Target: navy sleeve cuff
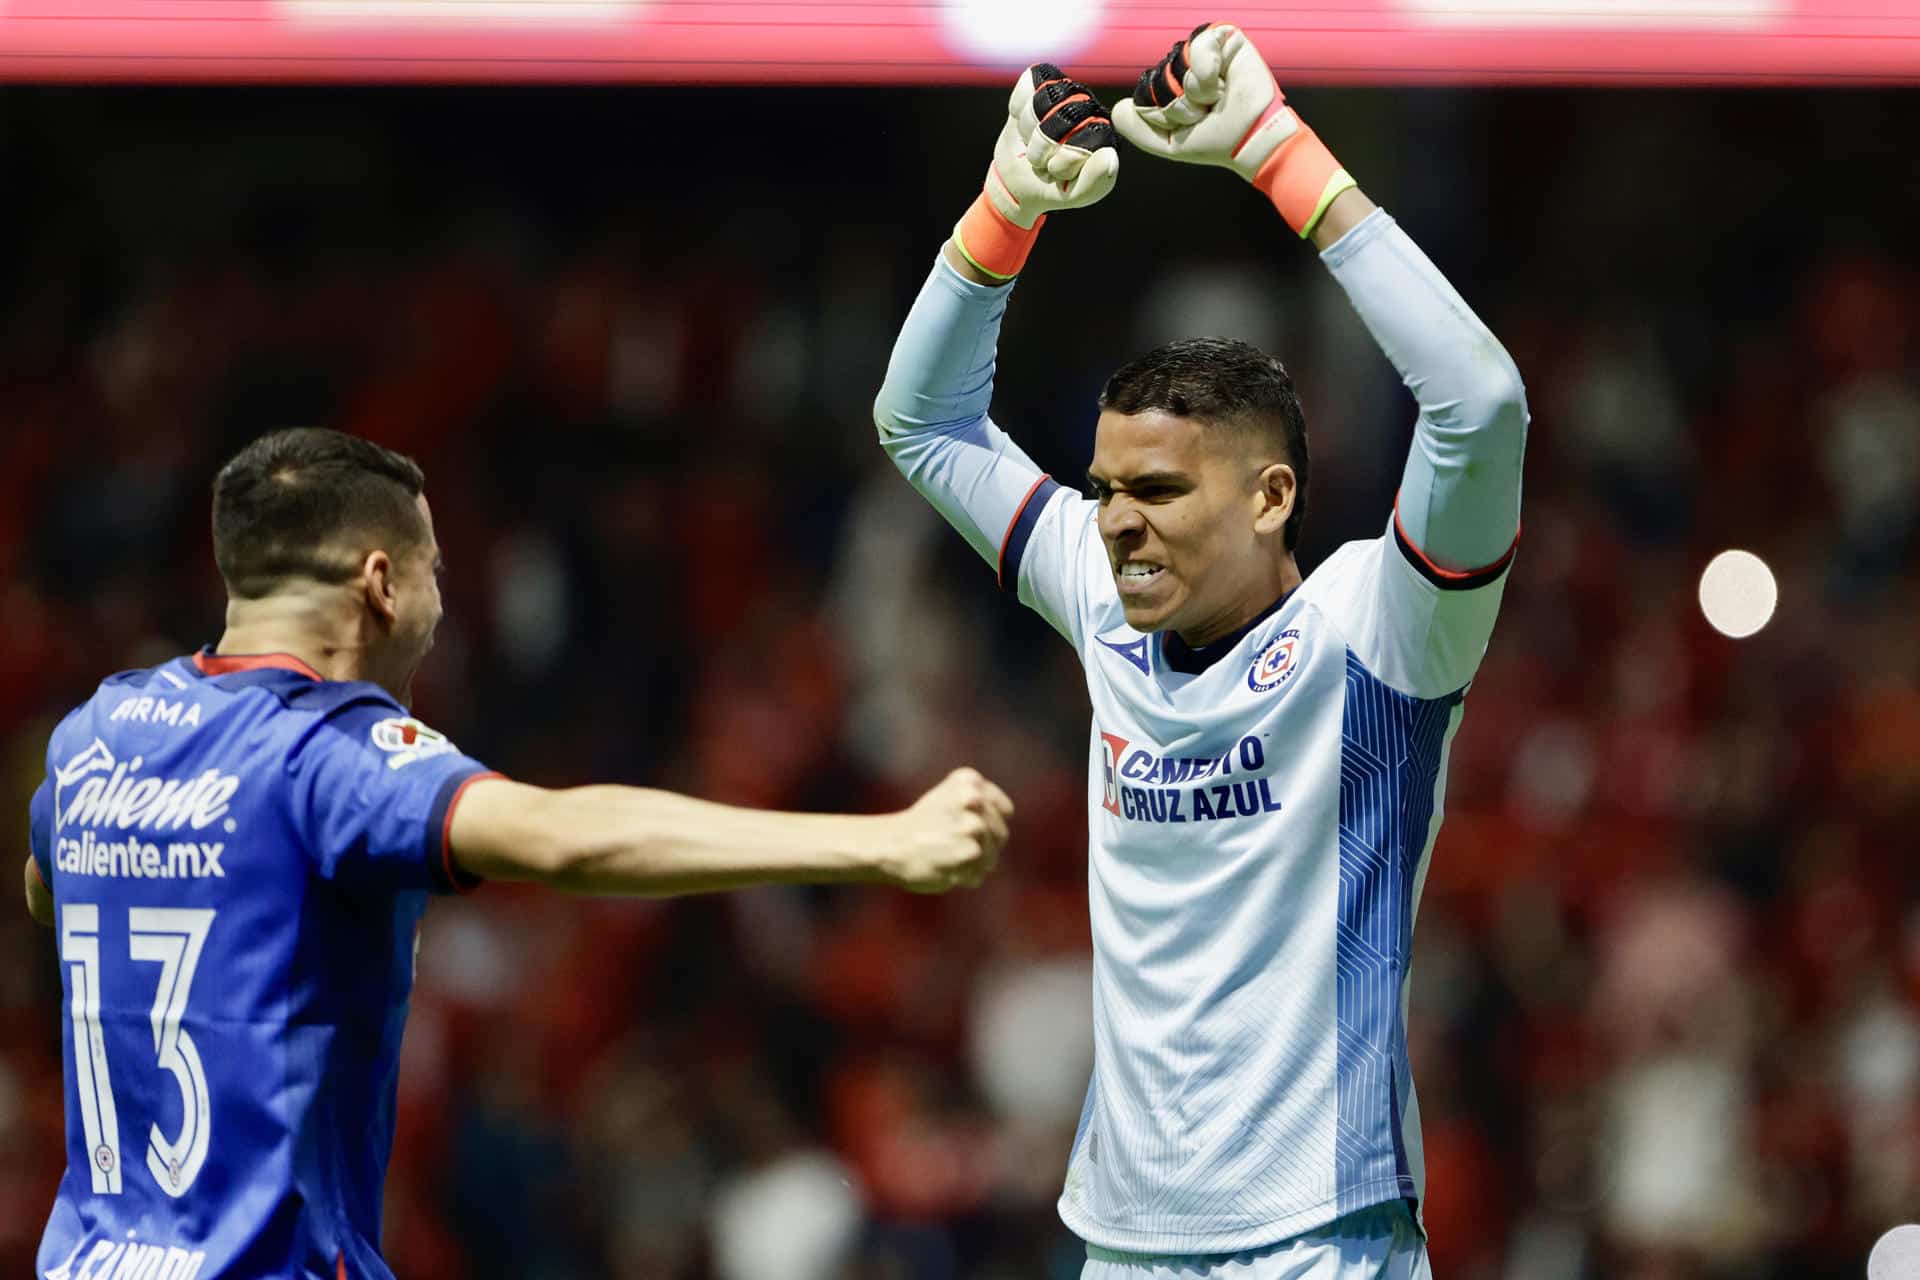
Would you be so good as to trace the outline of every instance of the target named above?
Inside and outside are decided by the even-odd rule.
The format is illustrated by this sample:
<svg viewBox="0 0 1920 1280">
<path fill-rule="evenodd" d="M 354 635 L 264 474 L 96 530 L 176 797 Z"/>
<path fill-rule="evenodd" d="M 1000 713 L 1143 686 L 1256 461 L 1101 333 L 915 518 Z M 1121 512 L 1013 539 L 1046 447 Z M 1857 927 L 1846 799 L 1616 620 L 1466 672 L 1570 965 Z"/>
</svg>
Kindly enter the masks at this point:
<svg viewBox="0 0 1920 1280">
<path fill-rule="evenodd" d="M 1002 542 L 998 565 L 998 583 L 1002 590 L 1017 593 L 1020 566 L 1033 531 L 1053 494 L 1061 487 L 1048 476 L 1042 475 L 1029 490 L 1010 523 Z"/>
<path fill-rule="evenodd" d="M 1409 539 L 1401 523 L 1396 509 L 1393 525 L 1394 540 L 1407 561 L 1432 585 L 1442 590 L 1465 591 L 1487 586 L 1498 580 L 1511 564 L 1519 543 L 1518 530 L 1508 549 L 1498 560 L 1480 569 L 1465 571 L 1448 570 L 1436 564 Z"/>
</svg>

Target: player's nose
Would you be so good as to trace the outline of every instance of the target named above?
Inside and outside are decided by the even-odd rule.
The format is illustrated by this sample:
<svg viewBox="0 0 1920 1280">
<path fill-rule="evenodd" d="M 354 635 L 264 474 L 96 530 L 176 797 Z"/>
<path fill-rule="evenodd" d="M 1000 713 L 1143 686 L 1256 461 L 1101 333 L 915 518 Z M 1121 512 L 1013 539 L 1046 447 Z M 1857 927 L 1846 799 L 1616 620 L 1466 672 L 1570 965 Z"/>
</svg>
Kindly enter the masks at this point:
<svg viewBox="0 0 1920 1280">
<path fill-rule="evenodd" d="M 1099 510 L 1098 521 L 1100 532 L 1110 542 L 1116 542 L 1129 535 L 1135 535 L 1144 531 L 1145 522 L 1137 507 L 1122 496 L 1114 496 Z"/>
</svg>

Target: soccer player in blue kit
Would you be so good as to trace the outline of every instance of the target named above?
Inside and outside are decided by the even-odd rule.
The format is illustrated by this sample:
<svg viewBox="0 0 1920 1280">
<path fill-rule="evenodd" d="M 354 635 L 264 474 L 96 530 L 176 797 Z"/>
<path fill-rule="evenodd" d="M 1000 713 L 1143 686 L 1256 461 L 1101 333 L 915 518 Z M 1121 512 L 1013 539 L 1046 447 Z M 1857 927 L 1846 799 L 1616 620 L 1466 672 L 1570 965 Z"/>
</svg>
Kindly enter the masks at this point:
<svg viewBox="0 0 1920 1280">
<path fill-rule="evenodd" d="M 1109 118 L 1092 93 L 1047 63 L 1032 67 L 1015 88 L 982 194 L 954 229 L 905 322 L 874 410 L 882 442 L 901 472 L 1080 654 L 1092 706 L 1087 797 L 1096 1061 L 1058 1208 L 1086 1245 L 1085 1280 L 1410 1280 L 1430 1274 L 1417 1209 L 1425 1184 L 1404 1025 L 1413 921 L 1441 809 L 1448 744 L 1490 634 L 1518 532 L 1526 411 L 1522 383 L 1507 353 L 1393 219 L 1374 205 L 1292 109 L 1244 32 L 1225 24 L 1200 27 L 1151 69 Z M 1117 178 L 1116 132 L 1149 154 L 1232 169 L 1268 198 L 1296 234 L 1312 243 L 1418 404 L 1398 500 L 1379 537 L 1345 545 L 1305 575 L 1294 558 L 1310 478 L 1304 419 L 1290 377 L 1275 358 L 1223 338 L 1175 342 L 1123 365 L 1103 389 L 1085 498 L 1045 476 L 989 415 L 999 327 L 1016 277 L 1048 212 L 1097 202 Z M 1182 206 L 1172 228 L 1202 236 L 1206 221 Z"/>
<path fill-rule="evenodd" d="M 420 920 L 431 894 L 469 891 L 485 879 L 534 881 L 587 894 L 674 894 L 775 882 L 870 882 L 929 892 L 979 883 L 1005 842 L 1011 802 L 972 770 L 958 770 L 899 814 L 850 816 L 760 813 L 627 786 L 544 789 L 502 779 L 407 712 L 408 690 L 440 620 L 439 553 L 417 465 L 370 442 L 324 430 L 294 430 L 259 438 L 222 468 L 213 491 L 214 552 L 230 596 L 220 643 L 149 669 L 115 674 L 54 729 L 30 815 L 29 910 L 56 931 L 66 1003 L 64 1044 L 68 1165 L 36 1259 L 43 1280 L 364 1280 L 392 1275 L 380 1257 L 382 1184 L 394 1134 L 396 1071 Z"/>
</svg>

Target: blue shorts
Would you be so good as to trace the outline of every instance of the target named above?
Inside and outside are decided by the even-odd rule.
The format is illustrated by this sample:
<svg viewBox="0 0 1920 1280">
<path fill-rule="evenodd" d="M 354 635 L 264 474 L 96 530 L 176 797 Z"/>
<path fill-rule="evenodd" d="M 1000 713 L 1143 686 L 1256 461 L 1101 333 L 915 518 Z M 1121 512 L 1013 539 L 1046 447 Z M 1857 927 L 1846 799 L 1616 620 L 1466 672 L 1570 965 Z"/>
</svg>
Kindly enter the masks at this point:
<svg viewBox="0 0 1920 1280">
<path fill-rule="evenodd" d="M 1081 1280 L 1432 1280 L 1423 1235 L 1404 1200 L 1396 1200 L 1351 1213 L 1323 1227 L 1265 1247 L 1236 1254 L 1180 1256 L 1129 1254 L 1089 1245 Z"/>
</svg>

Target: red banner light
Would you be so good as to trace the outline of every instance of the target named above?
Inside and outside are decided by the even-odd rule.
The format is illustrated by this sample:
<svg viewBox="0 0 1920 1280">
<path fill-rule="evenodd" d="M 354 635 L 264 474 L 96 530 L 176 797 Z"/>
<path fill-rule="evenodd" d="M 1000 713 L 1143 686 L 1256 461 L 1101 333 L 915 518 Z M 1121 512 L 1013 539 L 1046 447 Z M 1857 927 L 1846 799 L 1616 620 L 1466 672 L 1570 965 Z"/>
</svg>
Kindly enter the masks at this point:
<svg viewBox="0 0 1920 1280">
<path fill-rule="evenodd" d="M 801 0 L 64 0 L 0 0 L 0 77 L 14 80 L 616 82 L 653 83 L 999 83 L 1010 68 L 1041 57 L 1070 64 L 1084 78 L 1119 86 L 1198 20 L 1237 17 L 1291 83 L 1920 83 L 1920 5 L 1910 0 L 1318 0 L 1309 7 L 1258 1 L 1241 7 L 1109 0 L 872 0 L 867 3 L 812 3 Z"/>
</svg>

